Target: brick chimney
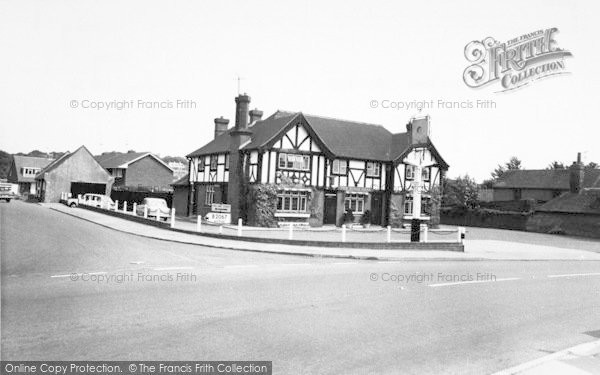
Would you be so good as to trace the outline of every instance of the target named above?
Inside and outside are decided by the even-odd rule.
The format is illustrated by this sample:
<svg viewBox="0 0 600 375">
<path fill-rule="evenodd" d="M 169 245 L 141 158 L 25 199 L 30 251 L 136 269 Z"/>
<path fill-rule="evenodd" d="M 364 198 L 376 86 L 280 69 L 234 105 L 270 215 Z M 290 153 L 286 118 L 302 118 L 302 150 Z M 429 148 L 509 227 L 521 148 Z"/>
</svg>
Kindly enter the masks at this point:
<svg viewBox="0 0 600 375">
<path fill-rule="evenodd" d="M 261 111 L 255 108 L 249 112 L 250 120 L 250 124 L 254 124 L 256 121 L 260 121 L 261 120 L 263 115 L 263 111 Z"/>
<path fill-rule="evenodd" d="M 231 220 L 233 224 L 237 224 L 238 218 L 243 217 L 243 212 L 241 212 L 241 202 L 245 197 L 241 197 L 243 180 L 243 156 L 239 149 L 245 143 L 250 139 L 252 132 L 248 127 L 250 97 L 245 93 L 235 98 L 236 108 L 235 128 L 230 132 L 229 163 L 229 169 L 228 192 L 227 191 L 228 202 L 231 206 Z"/>
<path fill-rule="evenodd" d="M 215 126 L 214 131 L 214 138 L 216 138 L 221 135 L 225 133 L 227 130 L 229 122 L 229 120 L 222 117 L 222 116 L 219 118 L 215 118 L 214 121 Z"/>
<path fill-rule="evenodd" d="M 430 131 L 430 119 L 429 115 L 422 117 L 415 117 L 411 118 L 409 122 L 406 126 L 410 145 L 424 144 L 428 143 Z"/>
<path fill-rule="evenodd" d="M 577 161 L 573 163 L 570 167 L 570 181 L 569 179 L 570 187 L 570 193 L 580 193 L 583 187 L 584 175 L 584 167 L 581 161 L 581 153 L 577 153 Z"/>
</svg>

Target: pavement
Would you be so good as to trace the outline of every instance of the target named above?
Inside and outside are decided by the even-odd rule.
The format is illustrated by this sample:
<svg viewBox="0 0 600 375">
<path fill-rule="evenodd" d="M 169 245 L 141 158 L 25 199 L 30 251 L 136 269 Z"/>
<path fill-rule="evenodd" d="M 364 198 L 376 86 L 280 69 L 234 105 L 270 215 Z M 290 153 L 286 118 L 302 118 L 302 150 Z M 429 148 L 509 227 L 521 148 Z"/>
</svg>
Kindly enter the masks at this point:
<svg viewBox="0 0 600 375">
<path fill-rule="evenodd" d="M 152 226 L 142 224 L 80 208 L 71 208 L 61 204 L 49 203 L 45 207 L 119 231 L 149 238 L 218 248 L 270 253 L 325 257 L 384 260 L 600 260 L 600 241 L 574 238 L 559 238 L 555 235 L 531 233 L 526 236 L 514 231 L 501 231 L 499 236 L 480 236 L 477 240 L 478 228 L 469 228 L 468 230 L 464 253 L 448 251 L 430 250 L 384 250 L 349 248 L 327 248 L 311 246 L 299 246 L 283 244 L 270 244 L 239 240 L 231 240 L 177 232 Z M 296 238 L 303 235 L 313 240 L 330 240 L 331 231 L 321 232 L 297 232 Z M 287 231 L 255 231 L 254 236 L 287 236 Z M 188 221 L 178 221 L 175 228 L 195 231 L 196 225 Z M 215 233 L 219 227 L 203 225 L 203 230 Z M 368 234 L 360 234 L 362 240 Z M 520 237 L 512 242 L 511 237 Z M 446 227 L 449 232 L 455 228 Z M 473 232 L 475 239 L 469 239 Z M 235 233 L 231 228 L 229 235 Z M 253 230 L 243 229 L 247 233 Z"/>
<path fill-rule="evenodd" d="M 594 345 L 600 338 L 600 263 L 593 260 L 556 259 L 552 261 L 484 260 L 475 262 L 451 259 L 400 260 L 360 260 L 240 251 L 150 238 L 113 229 L 34 204 L 0 202 L 0 228 L 2 319 L 0 358 L 12 360 L 272 360 L 275 374 L 440 374 L 536 373 L 600 373 L 592 366 L 598 357 Z M 557 236 L 552 247 L 594 252 L 594 243 Z M 493 230 L 472 230 L 471 236 L 497 242 L 508 234 Z M 522 245 L 549 242 L 547 238 L 514 233 L 514 242 Z"/>
</svg>

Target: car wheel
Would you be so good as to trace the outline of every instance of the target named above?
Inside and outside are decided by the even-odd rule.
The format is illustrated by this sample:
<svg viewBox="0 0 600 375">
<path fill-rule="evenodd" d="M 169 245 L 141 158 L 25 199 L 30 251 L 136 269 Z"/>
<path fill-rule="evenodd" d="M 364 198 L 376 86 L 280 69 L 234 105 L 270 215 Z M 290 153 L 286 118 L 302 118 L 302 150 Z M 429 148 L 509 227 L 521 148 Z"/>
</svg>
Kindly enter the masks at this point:
<svg viewBox="0 0 600 375">
<path fill-rule="evenodd" d="M 76 207 L 76 203 L 72 203 L 68 206 L 72 208 Z"/>
</svg>

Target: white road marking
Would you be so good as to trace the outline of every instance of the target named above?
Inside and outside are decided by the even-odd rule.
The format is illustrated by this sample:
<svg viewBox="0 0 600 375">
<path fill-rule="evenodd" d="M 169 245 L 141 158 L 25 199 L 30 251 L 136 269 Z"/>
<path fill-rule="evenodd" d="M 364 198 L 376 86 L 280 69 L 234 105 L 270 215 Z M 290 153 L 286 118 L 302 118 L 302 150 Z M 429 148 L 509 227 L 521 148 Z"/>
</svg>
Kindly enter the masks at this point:
<svg viewBox="0 0 600 375">
<path fill-rule="evenodd" d="M 478 280 L 468 281 L 454 282 L 446 283 L 430 284 L 427 286 L 432 287 L 439 287 L 457 285 L 467 284 L 484 283 L 498 282 L 503 281 L 507 281 L 520 280 L 520 278 L 496 278 L 498 279 L 488 280 Z"/>
<path fill-rule="evenodd" d="M 152 270 L 157 271 L 161 271 L 178 270 L 190 270 L 194 268 L 192 267 L 162 267 L 160 268 L 155 268 Z"/>
<path fill-rule="evenodd" d="M 588 276 L 600 276 L 600 273 L 580 273 L 578 274 L 565 274 L 553 275 L 549 275 L 546 277 L 551 278 L 556 278 L 569 277 Z"/>
</svg>

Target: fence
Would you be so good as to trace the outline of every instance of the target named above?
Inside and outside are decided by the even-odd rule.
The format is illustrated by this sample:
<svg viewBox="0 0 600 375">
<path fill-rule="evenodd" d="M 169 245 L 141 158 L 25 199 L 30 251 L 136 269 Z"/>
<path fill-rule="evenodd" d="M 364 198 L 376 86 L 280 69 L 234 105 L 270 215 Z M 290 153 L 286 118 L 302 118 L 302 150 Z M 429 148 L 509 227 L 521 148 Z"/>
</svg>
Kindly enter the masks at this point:
<svg viewBox="0 0 600 375">
<path fill-rule="evenodd" d="M 326 242 L 339 243 L 411 243 L 411 229 L 384 227 L 370 227 L 366 228 L 356 225 L 336 227 L 331 226 L 317 227 L 288 225 L 284 227 L 272 228 L 244 226 L 241 218 L 236 225 L 212 223 L 204 219 L 199 215 L 196 219 L 177 219 L 175 215 L 175 209 L 171 208 L 167 214 L 156 211 L 148 210 L 147 205 L 140 209 L 135 201 L 131 206 L 127 201 L 103 204 L 94 201 L 86 202 L 79 198 L 79 205 L 92 207 L 96 210 L 121 217 L 135 219 L 135 221 L 149 224 L 158 222 L 175 229 L 190 232 L 252 238 L 259 239 L 286 240 Z M 439 244 L 457 243 L 462 244 L 465 237 L 465 227 L 454 229 L 432 229 L 422 223 L 420 229 L 420 243 Z"/>
</svg>

